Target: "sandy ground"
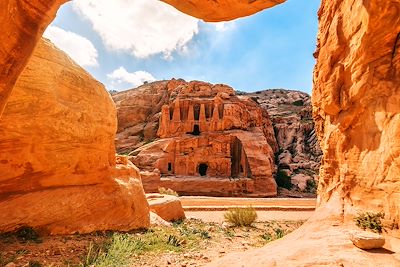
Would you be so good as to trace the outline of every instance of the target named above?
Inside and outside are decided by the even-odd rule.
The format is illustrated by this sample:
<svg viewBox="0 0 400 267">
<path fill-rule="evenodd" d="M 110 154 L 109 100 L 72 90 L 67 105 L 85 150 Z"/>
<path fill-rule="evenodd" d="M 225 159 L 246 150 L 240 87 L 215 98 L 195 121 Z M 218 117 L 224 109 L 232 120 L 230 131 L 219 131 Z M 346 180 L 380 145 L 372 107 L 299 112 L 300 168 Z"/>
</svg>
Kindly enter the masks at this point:
<svg viewBox="0 0 400 267">
<path fill-rule="evenodd" d="M 316 203 L 316 199 L 304 199 L 282 198 L 238 198 L 216 197 L 184 197 L 180 197 L 182 205 L 188 218 L 195 218 L 200 219 L 206 222 L 213 222 L 220 223 L 224 222 L 224 213 L 229 207 L 242 206 L 252 206 L 257 209 L 258 221 L 289 220 L 291 221 L 306 220 L 313 214 Z M 279 210 L 273 210 L 282 208 L 286 210 Z"/>
<path fill-rule="evenodd" d="M 316 198 L 307 199 L 279 198 L 238 198 L 216 197 L 189 197 L 183 196 L 180 197 L 183 207 L 196 206 L 210 207 L 215 206 L 246 206 L 250 205 L 254 206 L 271 207 L 315 207 L 316 203 Z"/>
<path fill-rule="evenodd" d="M 314 211 L 257 211 L 258 218 L 257 221 L 265 221 L 286 220 L 291 221 L 306 220 L 311 217 Z M 224 215 L 225 211 L 185 211 L 187 218 L 196 218 L 206 222 L 213 222 L 220 223 L 224 222 Z"/>
</svg>

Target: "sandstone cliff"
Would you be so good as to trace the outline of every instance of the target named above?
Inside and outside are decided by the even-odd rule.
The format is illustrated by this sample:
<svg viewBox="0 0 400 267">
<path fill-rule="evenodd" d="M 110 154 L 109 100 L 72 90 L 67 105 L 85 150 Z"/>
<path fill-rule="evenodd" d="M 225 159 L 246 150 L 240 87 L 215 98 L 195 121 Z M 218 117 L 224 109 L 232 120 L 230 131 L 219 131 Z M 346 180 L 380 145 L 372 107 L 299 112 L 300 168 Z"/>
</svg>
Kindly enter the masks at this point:
<svg viewBox="0 0 400 267">
<path fill-rule="evenodd" d="M 359 210 L 384 211 L 387 219 L 398 226 L 400 222 L 400 55 L 400 1 L 369 1 L 353 0 L 351 1 L 323 1 L 319 13 L 320 26 L 316 53 L 317 63 L 314 73 L 313 110 L 316 127 L 324 155 L 320 175 L 319 194 L 321 207 L 332 200 L 337 203 L 336 212 L 349 219 Z"/>
<path fill-rule="evenodd" d="M 289 181 L 298 189 L 312 193 L 316 193 L 315 185 L 317 184 L 320 164 L 322 154 L 314 127 L 314 123 L 312 119 L 312 114 L 311 99 L 309 95 L 303 92 L 290 90 L 278 89 L 273 89 L 243 94 L 249 96 L 263 107 L 268 113 L 271 118 L 278 146 L 278 152 L 276 153 L 277 175 L 277 181 L 279 186 L 290 188 Z"/>
<path fill-rule="evenodd" d="M 31 226 L 53 234 L 60 233 L 87 232 L 112 229 L 125 230 L 147 226 L 149 213 L 137 168 L 125 159 L 115 157 L 114 139 L 116 128 L 116 113 L 114 104 L 103 86 L 48 41 L 42 40 L 37 47 L 32 58 L 20 76 L 12 93 L 0 121 L 0 232 L 10 231 L 23 226 Z"/>
<path fill-rule="evenodd" d="M 249 98 L 236 96 L 232 88 L 225 85 L 214 85 L 196 81 L 174 80 L 150 83 L 135 89 L 119 93 L 113 96 L 117 106 L 119 124 L 117 138 L 117 149 L 132 156 L 131 160 L 142 170 L 143 183 L 146 191 L 153 192 L 162 186 L 171 188 L 183 194 L 223 196 L 240 195 L 267 196 L 276 195 L 276 185 L 273 176 L 275 172 L 274 157 L 277 147 L 271 122 L 266 111 Z"/>
<path fill-rule="evenodd" d="M 0 3 L 0 25 L 2 25 L 2 33 L 0 37 L 0 117 L 10 96 L 14 86 L 19 76 L 26 65 L 37 43 L 40 39 L 47 25 L 54 19 L 59 6 L 68 0 L 29 1 L 15 0 L 2 0 Z"/>
</svg>

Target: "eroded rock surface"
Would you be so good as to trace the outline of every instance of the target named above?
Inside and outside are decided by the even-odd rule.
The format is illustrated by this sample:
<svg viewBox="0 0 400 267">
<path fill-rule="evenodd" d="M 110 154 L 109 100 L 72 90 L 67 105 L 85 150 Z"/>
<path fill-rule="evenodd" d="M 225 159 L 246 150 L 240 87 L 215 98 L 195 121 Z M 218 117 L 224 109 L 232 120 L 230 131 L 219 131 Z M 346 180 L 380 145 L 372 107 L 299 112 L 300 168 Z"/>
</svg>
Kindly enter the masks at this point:
<svg viewBox="0 0 400 267">
<path fill-rule="evenodd" d="M 274 153 L 277 148 L 272 126 L 267 113 L 248 97 L 236 96 L 233 89 L 225 85 L 214 85 L 202 82 L 186 82 L 182 80 L 172 80 L 151 83 L 113 96 L 117 106 L 119 124 L 117 138 L 117 150 L 131 154 L 131 159 L 142 171 L 145 190 L 149 192 L 156 192 L 158 187 L 167 187 L 183 194 L 195 194 L 221 196 L 239 195 L 276 196 Z"/>
<path fill-rule="evenodd" d="M 354 231 L 354 232 L 350 234 L 350 238 L 354 245 L 358 247 L 359 248 L 367 250 L 381 248 L 385 244 L 385 240 L 383 236 L 374 233 L 363 231 Z"/>
<path fill-rule="evenodd" d="M 314 74 L 313 111 L 320 142 L 324 155 L 320 175 L 319 194 L 321 206 L 326 204 L 335 195 L 339 195 L 342 200 L 336 210 L 341 211 L 351 219 L 357 210 L 366 211 L 385 212 L 387 220 L 391 220 L 397 227 L 400 222 L 400 51 L 400 1 L 372 1 L 353 0 L 349 1 L 323 1 L 319 13 L 320 24 L 318 38 L 318 48 L 315 54 L 317 61 Z"/>
<path fill-rule="evenodd" d="M 26 65 L 36 45 L 48 24 L 53 20 L 60 5 L 68 0 L 55 0 L 41 1 L 35 0 L 31 1 L 13 0 L 2 0 L 0 3 L 0 25 L 2 25 L 2 33 L 0 39 L 0 118 L 7 101 L 19 76 Z"/>
<path fill-rule="evenodd" d="M 116 129 L 116 110 L 111 98 L 102 85 L 76 64 L 72 60 L 46 40 L 42 40 L 37 47 L 32 58 L 18 80 L 1 118 L 0 125 L 0 232 L 11 231 L 23 226 L 31 226 L 52 234 L 59 233 L 88 232 L 107 229 L 124 230 L 148 226 L 149 222 L 148 204 L 145 198 L 137 168 L 124 157 L 115 158 L 114 138 Z"/>
<path fill-rule="evenodd" d="M 173 6 L 179 10 L 185 13 L 198 18 L 211 22 L 216 22 L 232 20 L 238 18 L 251 15 L 258 12 L 282 3 L 287 0 L 233 0 L 212 0 L 214 1 L 206 0 L 161 0 Z"/>
<path fill-rule="evenodd" d="M 254 93 L 246 94 L 256 101 L 267 111 L 271 118 L 278 146 L 278 152 L 276 155 L 276 162 L 278 169 L 277 175 L 278 181 L 286 176 L 290 177 L 293 185 L 301 191 L 311 191 L 316 193 L 314 186 L 318 181 L 319 168 L 322 157 L 322 152 L 320 148 L 317 136 L 314 129 L 314 123 L 312 119 L 312 114 L 311 99 L 309 95 L 303 92 L 283 89 L 271 89 L 269 90 L 259 91 Z"/>
</svg>

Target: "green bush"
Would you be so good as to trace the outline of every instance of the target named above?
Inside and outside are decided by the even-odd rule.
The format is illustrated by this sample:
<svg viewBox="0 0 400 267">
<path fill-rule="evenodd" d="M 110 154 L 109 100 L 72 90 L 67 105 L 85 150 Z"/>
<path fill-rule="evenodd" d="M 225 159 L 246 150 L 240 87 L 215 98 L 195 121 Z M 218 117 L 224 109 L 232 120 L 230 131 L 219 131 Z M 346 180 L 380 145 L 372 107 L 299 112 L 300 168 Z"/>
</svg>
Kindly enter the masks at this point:
<svg viewBox="0 0 400 267">
<path fill-rule="evenodd" d="M 88 250 L 84 263 L 81 264 L 81 266 L 111 267 L 129 266 L 131 255 L 138 247 L 138 240 L 134 240 L 131 236 L 127 234 L 123 234 L 115 233 L 111 238 L 110 242 L 100 245 L 96 245 L 90 244 Z"/>
<path fill-rule="evenodd" d="M 301 100 L 297 100 L 297 101 L 292 102 L 292 105 L 297 106 L 303 106 L 304 104 L 305 103 Z"/>
<path fill-rule="evenodd" d="M 290 190 L 292 188 L 291 177 L 287 175 L 285 171 L 283 170 L 279 170 L 277 174 L 277 176 L 276 181 L 278 186 L 281 187 L 285 188 Z"/>
<path fill-rule="evenodd" d="M 253 207 L 249 206 L 244 208 L 238 207 L 228 210 L 224 215 L 224 217 L 226 221 L 234 226 L 250 226 L 255 222 L 257 218 L 257 214 L 255 209 Z"/>
<path fill-rule="evenodd" d="M 318 191 L 317 190 L 318 184 L 317 183 L 314 179 L 310 179 L 306 181 L 306 192 L 314 194 Z"/>
<path fill-rule="evenodd" d="M 285 232 L 284 230 L 280 228 L 275 228 L 277 229 L 274 229 L 275 234 L 275 238 L 278 239 L 279 239 L 285 236 Z"/>
<path fill-rule="evenodd" d="M 377 213 L 371 212 L 366 212 L 362 213 L 359 213 L 354 219 L 356 225 L 364 230 L 369 229 L 377 233 L 381 233 L 383 228 L 382 225 L 381 218 L 384 218 L 385 213 L 381 212 Z"/>
<path fill-rule="evenodd" d="M 41 243 L 42 242 L 40 238 L 38 233 L 31 227 L 22 227 L 16 231 L 16 237 L 20 240 L 24 242 L 31 241 L 33 241 L 37 243 Z"/>
</svg>

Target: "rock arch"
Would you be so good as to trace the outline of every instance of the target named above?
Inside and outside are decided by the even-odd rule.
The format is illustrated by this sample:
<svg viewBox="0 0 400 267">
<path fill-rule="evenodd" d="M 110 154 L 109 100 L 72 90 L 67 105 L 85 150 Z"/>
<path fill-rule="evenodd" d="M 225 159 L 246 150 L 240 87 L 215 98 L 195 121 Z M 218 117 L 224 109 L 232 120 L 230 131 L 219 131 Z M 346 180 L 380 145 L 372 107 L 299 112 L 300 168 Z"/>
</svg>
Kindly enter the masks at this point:
<svg viewBox="0 0 400 267">
<path fill-rule="evenodd" d="M 322 0 L 319 12 L 319 30 L 316 56 L 317 62 L 314 72 L 313 109 L 318 134 L 324 154 L 319 189 L 319 211 L 315 218 L 335 217 L 341 222 L 357 210 L 382 210 L 393 223 L 398 224 L 400 219 L 400 109 L 400 1 L 364 0 Z M 0 2 L 0 23 L 4 29 L 0 39 L 0 115 L 2 111 L 18 77 L 28 61 L 45 28 L 54 17 L 58 8 L 66 0 L 36 1 L 6 0 Z M 257 1 L 231 0 L 204 1 L 200 0 L 183 1 L 173 0 L 163 0 L 188 14 L 209 21 L 227 20 L 249 15 L 282 2 L 281 0 L 261 0 Z M 398 231 L 390 234 L 398 235 Z M 8 41 L 9 36 L 15 37 Z"/>
</svg>

